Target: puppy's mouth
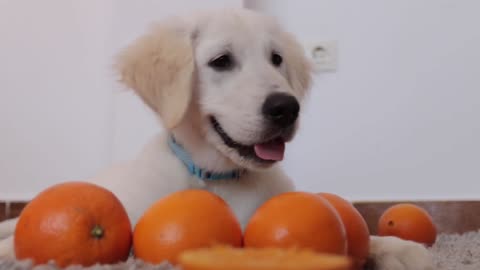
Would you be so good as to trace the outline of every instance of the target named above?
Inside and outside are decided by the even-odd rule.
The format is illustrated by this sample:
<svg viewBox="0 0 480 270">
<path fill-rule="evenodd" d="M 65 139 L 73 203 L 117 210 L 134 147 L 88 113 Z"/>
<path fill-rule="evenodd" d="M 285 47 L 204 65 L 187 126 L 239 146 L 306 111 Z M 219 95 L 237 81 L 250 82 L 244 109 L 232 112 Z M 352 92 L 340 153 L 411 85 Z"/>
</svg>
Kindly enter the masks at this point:
<svg viewBox="0 0 480 270">
<path fill-rule="evenodd" d="M 285 143 L 288 139 L 287 133 L 292 133 L 291 131 L 273 135 L 268 137 L 267 139 L 252 145 L 245 145 L 234 140 L 228 135 L 214 116 L 210 116 L 210 121 L 215 132 L 220 136 L 224 143 L 224 144 L 233 149 L 237 150 L 240 156 L 248 158 L 253 159 L 258 162 L 263 163 L 272 163 L 283 160 L 284 156 L 285 148 Z"/>
</svg>

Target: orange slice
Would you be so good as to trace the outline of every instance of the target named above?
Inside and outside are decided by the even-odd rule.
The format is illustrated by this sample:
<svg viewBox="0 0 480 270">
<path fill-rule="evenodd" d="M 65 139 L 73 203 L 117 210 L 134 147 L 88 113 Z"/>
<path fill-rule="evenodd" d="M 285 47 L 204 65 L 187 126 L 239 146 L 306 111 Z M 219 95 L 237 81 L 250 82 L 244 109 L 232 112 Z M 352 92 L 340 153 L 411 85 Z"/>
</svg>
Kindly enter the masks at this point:
<svg viewBox="0 0 480 270">
<path fill-rule="evenodd" d="M 182 270 L 284 270 L 347 270 L 351 269 L 352 264 L 350 259 L 346 256 L 327 254 L 323 254 L 308 250 L 287 249 L 275 248 L 244 248 L 222 247 L 209 248 L 186 251 L 181 254 L 179 258 L 179 265 Z"/>
</svg>

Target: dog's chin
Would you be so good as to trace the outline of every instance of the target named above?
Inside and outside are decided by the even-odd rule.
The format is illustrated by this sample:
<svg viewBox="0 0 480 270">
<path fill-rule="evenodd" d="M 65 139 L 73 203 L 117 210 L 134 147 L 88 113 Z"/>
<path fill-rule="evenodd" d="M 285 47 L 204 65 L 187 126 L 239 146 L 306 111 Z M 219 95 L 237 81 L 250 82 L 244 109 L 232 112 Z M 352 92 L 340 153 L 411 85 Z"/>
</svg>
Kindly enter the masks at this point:
<svg viewBox="0 0 480 270">
<path fill-rule="evenodd" d="M 214 116 L 210 116 L 210 123 L 216 137 L 221 140 L 217 140 L 217 148 L 232 161 L 240 167 L 253 170 L 258 169 L 265 169 L 270 167 L 283 159 L 285 148 L 285 143 L 289 142 L 293 137 L 295 132 L 295 126 L 281 130 L 271 130 L 262 133 L 266 134 L 262 138 L 256 142 L 247 144 L 236 141 L 226 132 Z"/>
</svg>

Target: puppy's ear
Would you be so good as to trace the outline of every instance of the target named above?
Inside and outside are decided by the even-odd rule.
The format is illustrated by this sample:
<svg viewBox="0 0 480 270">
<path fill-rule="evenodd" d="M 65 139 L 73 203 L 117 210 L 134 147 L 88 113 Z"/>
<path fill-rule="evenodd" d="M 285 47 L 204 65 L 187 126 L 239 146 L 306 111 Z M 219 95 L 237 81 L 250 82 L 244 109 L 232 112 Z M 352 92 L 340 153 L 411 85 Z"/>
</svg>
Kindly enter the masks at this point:
<svg viewBox="0 0 480 270">
<path fill-rule="evenodd" d="M 312 66 L 311 62 L 307 58 L 303 48 L 296 40 L 292 35 L 288 33 L 284 33 L 283 43 L 286 47 L 285 53 L 287 66 L 287 75 L 290 85 L 299 96 L 303 97 L 307 93 L 311 86 L 312 76 Z"/>
<path fill-rule="evenodd" d="M 150 108 L 159 115 L 167 129 L 172 129 L 182 120 L 188 108 L 192 94 L 192 87 L 194 72 L 194 62 L 191 35 L 186 26 L 179 21 L 174 21 L 154 26 L 150 32 L 135 41 L 118 55 L 116 67 L 120 75 L 120 81 L 127 86 L 135 91 Z"/>
</svg>

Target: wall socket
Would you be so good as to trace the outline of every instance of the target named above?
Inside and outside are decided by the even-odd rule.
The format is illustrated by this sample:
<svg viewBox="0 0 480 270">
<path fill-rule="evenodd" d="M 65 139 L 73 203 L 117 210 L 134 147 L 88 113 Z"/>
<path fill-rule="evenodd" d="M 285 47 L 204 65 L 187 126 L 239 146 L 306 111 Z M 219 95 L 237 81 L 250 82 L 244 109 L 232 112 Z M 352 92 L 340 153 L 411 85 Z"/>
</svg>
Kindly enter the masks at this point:
<svg viewBox="0 0 480 270">
<path fill-rule="evenodd" d="M 335 72 L 337 69 L 337 62 L 338 54 L 337 45 L 337 41 L 320 41 L 316 42 L 311 42 L 306 44 L 305 46 L 307 57 L 309 57 L 313 63 L 315 72 Z"/>
</svg>

